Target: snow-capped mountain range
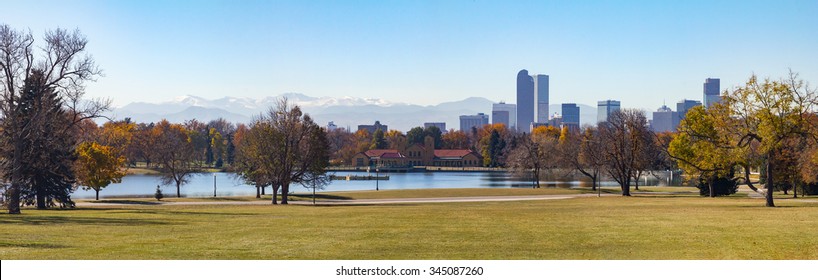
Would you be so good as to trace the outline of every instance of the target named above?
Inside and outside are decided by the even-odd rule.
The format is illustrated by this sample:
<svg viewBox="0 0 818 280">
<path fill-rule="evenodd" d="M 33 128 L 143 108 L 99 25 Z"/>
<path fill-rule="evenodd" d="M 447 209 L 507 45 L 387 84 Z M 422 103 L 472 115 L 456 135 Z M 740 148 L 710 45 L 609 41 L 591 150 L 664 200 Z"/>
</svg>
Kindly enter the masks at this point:
<svg viewBox="0 0 818 280">
<path fill-rule="evenodd" d="M 413 127 L 422 126 L 424 122 L 445 122 L 448 128 L 459 129 L 459 116 L 483 113 L 490 115 L 493 101 L 480 97 L 473 97 L 458 101 L 440 103 L 436 105 L 426 106 L 395 102 L 378 98 L 338 97 L 312 97 L 298 93 L 287 93 L 282 95 L 259 98 L 237 97 L 225 97 L 217 99 L 211 99 L 190 95 L 179 96 L 169 101 L 158 103 L 136 102 L 113 109 L 112 116 L 115 120 L 130 117 L 133 122 L 156 122 L 163 119 L 179 123 L 193 119 L 205 122 L 218 118 L 222 118 L 235 123 L 248 123 L 256 116 L 274 106 L 279 98 L 286 97 L 288 101 L 301 107 L 303 111 L 311 115 L 319 125 L 325 126 L 331 120 L 339 127 L 350 127 L 354 132 L 359 124 L 372 124 L 377 120 L 393 129 L 407 131 Z M 581 104 L 581 121 L 590 123 L 596 120 L 596 108 Z M 560 113 L 560 104 L 550 105 L 550 111 Z"/>
</svg>

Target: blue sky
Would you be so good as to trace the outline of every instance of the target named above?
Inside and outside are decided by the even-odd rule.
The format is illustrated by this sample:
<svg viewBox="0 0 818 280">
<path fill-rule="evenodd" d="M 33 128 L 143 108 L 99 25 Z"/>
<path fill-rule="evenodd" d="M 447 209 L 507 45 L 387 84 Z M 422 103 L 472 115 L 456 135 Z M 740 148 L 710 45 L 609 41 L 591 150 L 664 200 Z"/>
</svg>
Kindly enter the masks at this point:
<svg viewBox="0 0 818 280">
<path fill-rule="evenodd" d="M 664 102 L 671 104 L 684 98 L 701 100 L 704 78 L 721 77 L 722 89 L 744 82 L 753 72 L 760 76 L 783 77 L 790 67 L 808 81 L 818 82 L 818 1 L 389 1 L 13 1 L 4 1 L 0 22 L 19 28 L 30 28 L 38 39 L 50 27 L 78 28 L 89 38 L 89 50 L 106 74 L 87 89 L 90 96 L 108 96 L 120 105 L 136 101 L 156 102 L 187 94 L 211 98 L 227 96 L 260 97 L 295 91 L 313 96 L 381 97 L 388 100 L 421 104 L 433 104 L 476 96 L 515 103 L 516 73 L 521 69 L 550 76 L 551 103 L 580 103 L 594 105 L 597 100 L 621 99 L 623 106 L 655 110 Z"/>
</svg>

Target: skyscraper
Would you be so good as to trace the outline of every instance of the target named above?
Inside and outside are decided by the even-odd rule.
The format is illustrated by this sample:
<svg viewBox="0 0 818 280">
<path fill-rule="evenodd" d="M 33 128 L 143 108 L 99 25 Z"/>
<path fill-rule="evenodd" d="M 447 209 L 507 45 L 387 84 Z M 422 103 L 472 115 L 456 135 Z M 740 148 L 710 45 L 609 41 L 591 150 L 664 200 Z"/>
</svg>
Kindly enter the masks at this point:
<svg viewBox="0 0 818 280">
<path fill-rule="evenodd" d="M 518 72 L 517 79 L 517 127 L 520 132 L 530 133 L 530 123 L 535 121 L 535 117 L 534 110 L 535 106 L 534 85 L 534 79 L 529 75 L 527 70 L 524 69 Z"/>
<path fill-rule="evenodd" d="M 703 86 L 703 91 L 704 95 L 703 102 L 706 108 L 715 103 L 721 101 L 720 90 L 720 79 L 716 78 L 707 78 Z"/>
<path fill-rule="evenodd" d="M 597 123 L 606 121 L 612 112 L 620 110 L 620 101 L 612 100 L 606 100 L 602 101 L 598 101 Z"/>
<path fill-rule="evenodd" d="M 437 127 L 440 131 L 445 133 L 446 131 L 446 123 L 444 122 L 425 122 L 424 125 L 424 129 L 427 129 L 431 127 Z"/>
<path fill-rule="evenodd" d="M 536 123 L 547 123 L 549 115 L 549 76 L 547 75 L 538 74 L 532 76 L 534 83 L 534 87 L 536 107 Z"/>
<path fill-rule="evenodd" d="M 562 123 L 563 127 L 567 126 L 571 129 L 580 129 L 580 108 L 574 103 L 563 103 L 561 107 L 562 111 Z"/>
<path fill-rule="evenodd" d="M 700 101 L 683 99 L 677 103 L 677 109 L 678 117 L 680 121 L 684 118 L 687 112 L 687 111 L 696 106 L 699 106 L 703 104 Z"/>
<path fill-rule="evenodd" d="M 483 113 L 479 113 L 476 115 L 460 115 L 460 130 L 467 133 L 471 131 L 472 127 L 481 128 L 485 125 L 489 124 L 489 116 Z"/>
<path fill-rule="evenodd" d="M 673 111 L 667 106 L 664 105 L 655 112 L 653 112 L 653 120 L 651 124 L 651 127 L 654 132 L 672 132 L 676 131 L 679 121 L 678 113 Z"/>
<path fill-rule="evenodd" d="M 491 120 L 493 124 L 501 123 L 505 124 L 507 128 L 512 129 L 516 128 L 517 108 L 516 104 L 507 104 L 502 102 L 492 105 L 492 118 Z"/>
</svg>

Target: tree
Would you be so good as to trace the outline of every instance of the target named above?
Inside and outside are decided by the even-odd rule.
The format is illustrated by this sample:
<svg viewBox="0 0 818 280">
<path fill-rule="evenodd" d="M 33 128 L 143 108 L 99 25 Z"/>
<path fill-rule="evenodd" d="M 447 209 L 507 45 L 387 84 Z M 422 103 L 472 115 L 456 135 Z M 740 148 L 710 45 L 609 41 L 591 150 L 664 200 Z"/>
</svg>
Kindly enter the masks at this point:
<svg viewBox="0 0 818 280">
<path fill-rule="evenodd" d="M 499 132 L 493 129 L 489 137 L 488 145 L 484 149 L 483 153 L 484 161 L 484 165 L 488 167 L 497 167 L 501 165 L 500 160 L 500 156 L 506 145 L 505 141 L 501 138 Z"/>
<path fill-rule="evenodd" d="M 274 142 L 278 140 L 277 135 L 273 134 L 270 124 L 256 119 L 249 130 L 246 126 L 240 125 L 236 133 L 237 149 L 236 157 L 237 159 L 235 164 L 231 166 L 232 171 L 245 182 L 256 187 L 256 198 L 260 198 L 262 189 L 267 186 L 273 184 L 272 177 L 272 167 L 268 164 L 275 164 L 275 157 L 273 156 L 275 147 Z"/>
<path fill-rule="evenodd" d="M 156 138 L 154 142 L 160 144 L 153 148 L 156 152 L 157 160 L 160 165 L 161 180 L 164 185 L 175 184 L 177 191 L 177 197 L 181 197 L 180 187 L 189 182 L 191 176 L 199 172 L 200 167 L 199 162 L 194 154 L 194 150 L 189 131 L 185 129 L 182 125 L 169 123 L 167 120 L 163 120 L 155 125 L 153 134 Z"/>
<path fill-rule="evenodd" d="M 434 140 L 434 148 L 439 150 L 442 146 L 442 132 L 439 127 L 433 126 L 429 126 L 423 130 L 424 138 L 424 140 L 426 136 L 431 136 Z"/>
<path fill-rule="evenodd" d="M 369 149 L 383 149 L 387 148 L 387 144 L 386 140 L 384 136 L 384 132 L 380 129 L 378 129 L 373 133 L 373 137 Z"/>
<path fill-rule="evenodd" d="M 407 137 L 401 132 L 397 130 L 389 130 L 385 135 L 386 140 L 388 148 L 401 151 L 405 149 L 408 144 Z"/>
<path fill-rule="evenodd" d="M 469 138 L 465 132 L 458 130 L 450 129 L 447 133 L 442 135 L 442 147 L 445 149 L 467 149 L 470 147 Z"/>
<path fill-rule="evenodd" d="M 623 109 L 612 113 L 608 118 L 608 122 L 600 122 L 599 129 L 601 142 L 606 144 L 607 148 L 602 150 L 604 157 L 604 166 L 606 173 L 614 179 L 620 186 L 623 196 L 630 196 L 630 186 L 632 178 L 636 178 L 640 163 L 643 149 L 649 144 L 646 141 L 648 132 L 647 121 L 643 111 L 630 109 Z"/>
<path fill-rule="evenodd" d="M 92 57 L 85 54 L 87 39 L 77 30 L 72 32 L 62 29 L 46 31 L 40 59 L 35 59 L 34 46 L 34 39 L 30 32 L 17 31 L 6 25 L 0 25 L 0 92 L 0 112 L 3 128 L 3 151 L 2 167 L 5 179 L 9 181 L 10 185 L 7 192 L 9 214 L 19 214 L 21 197 L 24 187 L 32 178 L 26 178 L 26 174 L 39 174 L 32 172 L 32 167 L 24 164 L 26 142 L 35 136 L 33 123 L 44 122 L 43 115 L 19 115 L 21 102 L 25 82 L 37 80 L 37 88 L 46 91 L 53 90 L 59 98 L 60 107 L 65 107 L 66 118 L 58 120 L 63 121 L 57 128 L 64 131 L 70 130 L 83 120 L 98 117 L 110 106 L 110 101 L 98 100 L 89 100 L 82 99 L 85 81 L 92 81 L 101 74 Z M 75 146 L 67 139 L 58 139 L 66 142 L 58 149 L 70 150 Z M 61 164 L 62 176 L 69 175 L 68 170 L 71 164 Z M 31 79 L 39 71 L 41 78 Z"/>
<path fill-rule="evenodd" d="M 85 190 L 92 189 L 95 191 L 95 199 L 99 200 L 99 191 L 112 183 L 120 183 L 122 178 L 127 174 L 121 169 L 125 163 L 125 157 L 116 152 L 113 147 L 101 145 L 95 142 L 84 142 L 77 147 L 78 160 L 76 161 L 74 169 L 77 177 L 77 183 L 82 186 Z"/>
<path fill-rule="evenodd" d="M 280 186 L 282 195 L 281 204 L 288 204 L 289 189 L 292 183 L 296 183 L 313 188 L 318 188 L 327 183 L 326 168 L 329 164 L 329 142 L 325 131 L 313 121 L 309 115 L 303 114 L 298 106 L 290 106 L 286 98 L 279 99 L 276 107 L 272 108 L 265 114 L 261 116 L 251 130 L 260 127 L 268 130 L 266 137 L 271 144 L 270 148 L 260 150 L 268 156 L 261 157 L 262 170 L 270 176 L 274 191 L 272 203 L 276 204 L 276 189 Z"/>
<path fill-rule="evenodd" d="M 598 131 L 593 127 L 588 126 L 583 128 L 581 132 L 569 129 L 563 129 L 559 139 L 560 162 L 562 166 L 568 169 L 577 171 L 592 180 L 592 190 L 596 190 L 602 165 L 601 155 L 602 143 L 600 143 Z"/>
<path fill-rule="evenodd" d="M 515 174 L 526 175 L 530 174 L 532 178 L 533 188 L 540 188 L 540 179 L 543 171 L 549 172 L 557 168 L 558 156 L 557 148 L 558 144 L 558 139 L 552 134 L 540 134 L 522 135 L 520 139 L 516 141 L 517 145 L 512 151 L 509 157 L 509 166 Z"/>
<path fill-rule="evenodd" d="M 729 110 L 729 115 L 738 121 L 724 127 L 736 140 L 734 147 L 745 148 L 751 147 L 752 143 L 757 143 L 757 153 L 763 157 L 765 164 L 766 207 L 774 207 L 773 192 L 775 184 L 777 165 L 781 164 L 782 160 L 780 156 L 788 141 L 806 138 L 816 138 L 809 119 L 818 101 L 818 93 L 791 71 L 789 77 L 776 81 L 768 79 L 760 82 L 754 74 L 744 85 L 733 90 L 724 91 L 723 101 Z"/>
<path fill-rule="evenodd" d="M 423 128 L 421 127 L 415 127 L 411 129 L 406 133 L 406 134 L 408 142 L 409 145 L 418 144 L 419 144 L 423 145 L 424 143 L 425 136 L 427 136 Z"/>
</svg>

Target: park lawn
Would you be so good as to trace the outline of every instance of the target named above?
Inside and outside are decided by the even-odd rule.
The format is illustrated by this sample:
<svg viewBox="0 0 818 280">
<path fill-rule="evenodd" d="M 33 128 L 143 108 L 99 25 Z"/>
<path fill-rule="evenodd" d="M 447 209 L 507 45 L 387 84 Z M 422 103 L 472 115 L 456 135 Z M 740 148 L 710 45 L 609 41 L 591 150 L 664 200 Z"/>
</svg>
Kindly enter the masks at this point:
<svg viewBox="0 0 818 280">
<path fill-rule="evenodd" d="M 818 223 L 818 204 L 811 199 L 779 200 L 776 208 L 766 208 L 762 199 L 731 197 L 716 198 L 643 196 L 627 197 L 609 196 L 540 201 L 343 206 L 257 205 L 139 205 L 124 207 L 98 207 L 69 210 L 34 210 L 26 207 L 21 215 L 0 214 L 0 259 L 818 259 L 818 238 L 815 234 Z"/>
</svg>

